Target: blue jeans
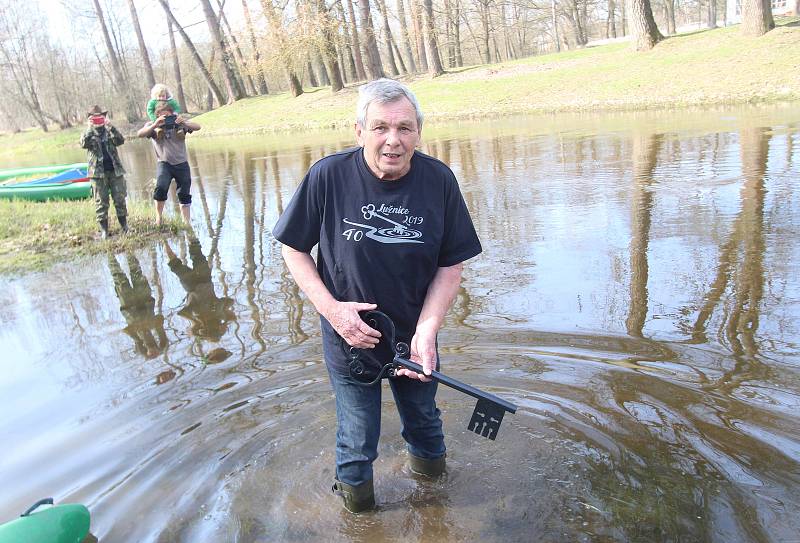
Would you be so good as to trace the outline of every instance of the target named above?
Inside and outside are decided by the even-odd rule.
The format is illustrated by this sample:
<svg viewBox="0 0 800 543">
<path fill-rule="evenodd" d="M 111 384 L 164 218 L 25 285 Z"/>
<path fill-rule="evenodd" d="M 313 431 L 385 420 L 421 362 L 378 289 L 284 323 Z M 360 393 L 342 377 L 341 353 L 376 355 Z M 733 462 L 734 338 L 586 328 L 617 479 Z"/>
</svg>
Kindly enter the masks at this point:
<svg viewBox="0 0 800 543">
<path fill-rule="evenodd" d="M 355 486 L 365 483 L 373 478 L 372 464 L 378 456 L 377 450 L 381 421 L 381 398 L 382 388 L 380 383 L 370 386 L 363 386 L 349 375 L 328 367 L 329 375 L 335 393 L 337 418 L 336 451 L 336 478 L 343 483 Z M 402 423 L 402 436 L 408 444 L 408 451 L 414 456 L 430 459 L 442 457 L 445 453 L 444 437 L 440 412 L 435 403 L 435 396 L 438 386 L 437 380 L 426 383 L 404 377 L 389 379 L 390 384 Z"/>
</svg>

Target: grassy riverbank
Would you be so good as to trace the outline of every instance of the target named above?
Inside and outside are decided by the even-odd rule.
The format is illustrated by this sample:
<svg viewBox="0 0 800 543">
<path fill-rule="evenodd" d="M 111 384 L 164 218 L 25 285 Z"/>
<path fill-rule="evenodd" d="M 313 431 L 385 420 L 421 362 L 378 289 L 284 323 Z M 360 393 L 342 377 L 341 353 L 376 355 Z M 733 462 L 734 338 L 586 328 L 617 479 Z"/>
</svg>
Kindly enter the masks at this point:
<svg viewBox="0 0 800 543">
<path fill-rule="evenodd" d="M 800 62 L 796 53 L 800 40 L 800 18 L 778 18 L 776 29 L 759 38 L 742 37 L 739 26 L 688 33 L 668 38 L 649 52 L 637 53 L 624 41 L 497 64 L 459 68 L 433 80 L 423 75 L 405 79 L 421 100 L 428 122 L 529 113 L 700 107 L 730 104 L 759 103 L 800 100 Z M 245 99 L 198 116 L 197 120 L 204 128 L 196 137 L 255 133 L 316 130 L 324 128 L 350 127 L 358 85 L 352 85 L 333 95 L 328 88 L 312 88 L 296 99 L 285 93 Z M 44 153 L 49 155 L 69 146 L 76 148 L 81 128 L 44 133 L 37 129 L 13 135 L 0 135 L 0 162 L 10 164 L 18 157 L 32 158 Z M 129 134 L 137 127 L 119 127 Z"/>
<path fill-rule="evenodd" d="M 417 77 L 407 81 L 420 100 L 429 122 L 525 113 L 699 107 L 717 105 L 800 100 L 800 62 L 796 53 L 800 40 L 798 17 L 778 20 L 779 27 L 760 38 L 743 37 L 738 26 L 690 33 L 668 38 L 648 53 L 633 52 L 629 42 L 621 42 L 490 65 L 475 66 L 454 70 L 438 78 Z M 284 94 L 248 99 L 201 115 L 197 119 L 203 126 L 205 135 L 313 129 L 348 126 L 352 124 L 357 89 L 353 85 L 334 95 L 328 89 L 313 89 L 297 98 Z"/>
<path fill-rule="evenodd" d="M 90 200 L 51 202 L 33 202 L 0 200 L 0 274 L 7 275 L 44 269 L 53 263 L 77 257 L 110 251 L 117 252 L 148 244 L 164 235 L 176 235 L 183 227 L 181 221 L 167 219 L 160 229 L 155 226 L 152 202 L 146 201 L 128 202 L 128 217 L 129 231 L 128 235 L 119 235 L 119 228 L 112 210 L 110 219 L 112 236 L 109 240 L 96 239 L 97 225 L 94 214 L 94 203 Z"/>
</svg>

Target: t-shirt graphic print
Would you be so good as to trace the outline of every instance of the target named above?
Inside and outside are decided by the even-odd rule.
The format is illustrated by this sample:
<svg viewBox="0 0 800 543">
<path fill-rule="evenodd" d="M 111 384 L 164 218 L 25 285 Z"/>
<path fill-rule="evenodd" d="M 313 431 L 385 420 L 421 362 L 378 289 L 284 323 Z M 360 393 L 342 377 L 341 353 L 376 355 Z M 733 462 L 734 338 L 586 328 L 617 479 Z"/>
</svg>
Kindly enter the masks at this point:
<svg viewBox="0 0 800 543">
<path fill-rule="evenodd" d="M 423 224 L 424 217 L 416 215 L 411 215 L 406 207 L 381 204 L 376 208 L 376 204 L 370 203 L 362 206 L 361 211 L 364 220 L 381 219 L 377 223 L 365 224 L 351 221 L 344 217 L 343 222 L 356 228 L 344 230 L 343 235 L 348 239 L 353 239 L 358 242 L 363 235 L 380 243 L 425 243 L 421 240 L 422 232 L 411 227 L 410 225 Z"/>
</svg>

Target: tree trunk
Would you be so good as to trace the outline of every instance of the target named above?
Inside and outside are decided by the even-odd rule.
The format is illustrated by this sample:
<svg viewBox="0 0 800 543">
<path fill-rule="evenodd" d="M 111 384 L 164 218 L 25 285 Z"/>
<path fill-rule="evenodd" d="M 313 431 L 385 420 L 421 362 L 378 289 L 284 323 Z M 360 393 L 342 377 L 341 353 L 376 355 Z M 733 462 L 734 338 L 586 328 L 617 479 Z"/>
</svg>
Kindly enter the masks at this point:
<svg viewBox="0 0 800 543">
<path fill-rule="evenodd" d="M 306 70 L 309 76 L 309 85 L 313 88 L 319 87 L 320 85 L 313 68 L 310 58 L 306 63 Z"/>
<path fill-rule="evenodd" d="M 228 96 L 226 104 L 231 104 L 244 97 L 244 92 L 241 88 L 235 74 L 235 69 L 233 66 L 233 60 L 228 46 L 222 35 L 219 21 L 211 5 L 210 0 L 200 0 L 211 36 L 220 53 L 220 62 L 222 73 Z"/>
<path fill-rule="evenodd" d="M 296 97 L 304 93 L 303 89 L 299 79 L 289 62 L 288 53 L 286 50 L 285 39 L 282 26 L 271 0 L 261 0 L 262 8 L 267 19 L 272 33 L 278 46 L 278 51 L 291 94 Z"/>
<path fill-rule="evenodd" d="M 118 94 L 125 98 L 126 106 L 126 117 L 129 122 L 135 122 L 138 118 L 137 109 L 130 92 L 130 88 L 123 74 L 119 58 L 116 53 L 112 44 L 108 29 L 106 25 L 104 16 L 98 0 L 93 0 L 96 15 L 101 28 L 102 33 L 112 70 L 114 85 Z"/>
<path fill-rule="evenodd" d="M 626 0 L 627 7 L 626 11 L 629 19 L 629 26 L 632 37 L 632 42 L 636 51 L 646 51 L 652 49 L 663 37 L 657 27 L 653 17 L 651 6 L 649 0 Z"/>
<path fill-rule="evenodd" d="M 400 24 L 403 45 L 408 59 L 409 71 L 413 73 L 417 73 L 417 68 L 416 61 L 413 54 L 409 35 L 407 19 L 406 8 L 403 0 L 397 0 L 398 10 L 398 16 Z"/>
<path fill-rule="evenodd" d="M 350 27 L 345 14 L 345 9 L 340 0 L 336 0 L 339 7 L 341 28 L 345 38 L 345 42 L 339 45 L 344 59 L 342 66 L 343 72 L 346 67 L 350 75 L 350 81 L 355 81 L 359 79 L 359 75 L 356 66 L 353 49 L 353 45 L 354 41 L 351 36 L 350 31 Z"/>
<path fill-rule="evenodd" d="M 176 81 L 176 89 L 177 99 L 182 112 L 188 112 L 188 106 L 185 98 L 182 78 L 178 53 L 174 37 L 173 25 L 172 20 L 168 19 L 168 32 L 174 73 Z"/>
<path fill-rule="evenodd" d="M 553 28 L 554 35 L 554 39 L 556 47 L 557 52 L 561 52 L 560 38 L 559 40 L 558 25 L 556 7 L 556 0 L 551 0 L 551 16 Z"/>
<path fill-rule="evenodd" d="M 771 30 L 775 27 L 774 21 L 771 10 L 771 4 L 770 0 L 742 0 L 742 17 L 741 30 L 744 35 L 751 36 L 760 36 Z"/>
<path fill-rule="evenodd" d="M 436 77 L 444 73 L 439 54 L 438 47 L 436 42 L 435 31 L 434 17 L 432 5 L 432 0 L 423 0 L 426 46 L 429 67 L 428 72 L 431 77 Z"/>
<path fill-rule="evenodd" d="M 359 21 L 361 24 L 363 43 L 367 59 L 366 67 L 368 78 L 374 80 L 385 77 L 385 74 L 377 45 L 369 2 L 369 0 L 358 0 L 359 6 Z"/>
<path fill-rule="evenodd" d="M 312 53 L 312 62 L 318 75 L 318 79 L 322 87 L 323 86 L 330 86 L 331 82 L 328 73 L 328 69 L 323 59 L 321 51 L 317 50 L 316 54 Z"/>
<path fill-rule="evenodd" d="M 707 27 L 711 29 L 717 28 L 716 20 L 717 22 L 717 9 L 716 0 L 708 0 L 707 11 L 708 16 Z"/>
<path fill-rule="evenodd" d="M 351 26 L 352 43 L 355 60 L 358 79 L 363 80 L 367 79 L 364 61 L 361 50 L 361 42 L 358 31 L 352 0 L 346 0 Z"/>
<path fill-rule="evenodd" d="M 143 62 L 149 88 L 151 88 L 156 84 L 152 66 L 149 58 L 149 54 L 144 40 L 136 8 L 133 0 L 127 0 L 135 33 L 136 33 L 138 43 Z"/>
<path fill-rule="evenodd" d="M 219 104 L 225 103 L 223 95 L 210 74 L 192 41 L 175 18 L 170 9 L 167 0 L 158 0 L 172 24 L 176 27 L 197 65 L 208 85 L 210 91 L 211 91 Z"/>
<path fill-rule="evenodd" d="M 490 29 L 489 0 L 479 0 L 479 11 L 481 26 L 483 32 L 482 36 L 483 50 L 481 50 L 483 63 L 487 64 L 492 62 L 490 46 Z"/>
<path fill-rule="evenodd" d="M 419 0 L 410 0 L 411 2 L 413 28 L 415 36 L 416 46 L 419 61 L 418 64 L 419 70 L 428 72 L 428 64 L 423 31 L 422 14 L 421 15 L 422 10 L 419 3 Z"/>
<path fill-rule="evenodd" d="M 673 35 L 676 33 L 675 10 L 675 0 L 665 0 L 665 16 L 667 27 L 667 31 L 668 35 Z"/>
<path fill-rule="evenodd" d="M 454 49 L 455 57 L 455 66 L 459 67 L 463 66 L 463 58 L 461 46 L 460 31 L 460 7 L 456 6 L 454 9 L 453 23 L 455 51 Z"/>
<path fill-rule="evenodd" d="M 628 36 L 628 19 L 627 12 L 626 3 L 627 2 L 623 1 L 620 6 L 621 14 L 621 24 L 622 36 Z"/>
<path fill-rule="evenodd" d="M 451 0 L 443 0 L 445 17 L 445 31 L 446 55 L 448 68 L 452 68 L 456 66 L 455 61 L 455 43 L 453 21 L 452 17 L 453 13 L 453 9 L 451 5 Z"/>
<path fill-rule="evenodd" d="M 222 0 L 217 0 L 219 11 L 219 20 L 223 26 L 219 28 L 227 30 L 227 34 L 230 38 L 230 45 L 232 49 L 234 57 L 241 67 L 241 71 L 236 69 L 236 64 L 233 62 L 234 72 L 245 95 L 257 95 L 257 90 L 249 69 L 247 61 L 242 52 L 235 34 L 230 25 L 224 12 L 224 6 Z"/>
<path fill-rule="evenodd" d="M 615 20 L 616 16 L 615 14 L 616 6 L 614 0 L 608 0 L 608 14 L 606 26 L 606 38 L 617 38 L 616 24 Z M 668 2 L 671 0 L 665 0 Z"/>
<path fill-rule="evenodd" d="M 247 0 L 241 0 L 246 25 L 246 29 L 251 43 L 257 85 L 259 94 L 264 95 L 269 94 L 269 90 L 266 82 L 261 64 L 261 55 L 260 51 L 253 27 L 251 15 L 248 5 Z"/>
<path fill-rule="evenodd" d="M 317 0 L 316 8 L 322 22 L 320 53 L 321 58 L 326 70 L 332 92 L 337 92 L 344 87 L 339 64 L 336 53 L 335 42 L 335 36 L 332 21 L 326 5 L 325 0 Z"/>
<path fill-rule="evenodd" d="M 345 48 L 342 43 L 335 43 L 337 57 L 338 59 L 338 64 L 340 68 L 340 78 L 344 85 L 355 78 L 354 77 L 350 78 L 350 74 L 346 70 L 347 62 L 345 58 Z"/>
<path fill-rule="evenodd" d="M 385 0 L 377 0 L 376 2 L 382 19 L 382 23 L 388 52 L 389 68 L 392 75 L 399 75 L 400 71 L 394 57 L 393 44 L 393 40 L 389 22 Z"/>
</svg>

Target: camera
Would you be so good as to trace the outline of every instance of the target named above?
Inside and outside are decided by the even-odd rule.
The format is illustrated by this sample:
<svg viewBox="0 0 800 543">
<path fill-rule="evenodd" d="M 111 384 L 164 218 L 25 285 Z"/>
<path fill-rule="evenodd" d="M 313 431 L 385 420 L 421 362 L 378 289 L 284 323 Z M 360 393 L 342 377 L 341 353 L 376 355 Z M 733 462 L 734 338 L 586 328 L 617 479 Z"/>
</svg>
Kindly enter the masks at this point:
<svg viewBox="0 0 800 543">
<path fill-rule="evenodd" d="M 97 126 L 101 126 L 105 124 L 106 120 L 104 116 L 101 116 L 97 115 L 99 116 L 94 116 L 90 117 L 90 119 L 93 125 Z"/>
<path fill-rule="evenodd" d="M 167 116 L 166 117 L 165 115 L 163 128 L 166 129 L 174 129 L 176 125 L 176 121 L 177 115 L 173 114 Z"/>
</svg>

